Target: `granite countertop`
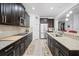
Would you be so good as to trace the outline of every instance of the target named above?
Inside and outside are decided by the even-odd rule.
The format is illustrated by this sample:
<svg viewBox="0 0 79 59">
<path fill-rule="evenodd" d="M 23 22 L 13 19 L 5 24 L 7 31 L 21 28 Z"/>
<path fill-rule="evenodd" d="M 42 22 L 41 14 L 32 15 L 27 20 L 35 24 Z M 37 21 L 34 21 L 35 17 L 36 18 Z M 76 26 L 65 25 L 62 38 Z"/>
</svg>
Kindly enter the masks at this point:
<svg viewBox="0 0 79 59">
<path fill-rule="evenodd" d="M 61 37 L 57 37 L 53 35 L 55 33 L 46 33 L 48 34 L 58 42 L 64 46 L 68 49 L 71 50 L 79 50 L 79 40 L 70 38 L 68 37 L 63 36 Z"/>
<path fill-rule="evenodd" d="M 0 40 L 0 50 L 11 44 L 25 36 L 31 33 L 30 31 L 29 33 L 28 33 L 24 35 L 15 35 L 1 39 Z"/>
</svg>

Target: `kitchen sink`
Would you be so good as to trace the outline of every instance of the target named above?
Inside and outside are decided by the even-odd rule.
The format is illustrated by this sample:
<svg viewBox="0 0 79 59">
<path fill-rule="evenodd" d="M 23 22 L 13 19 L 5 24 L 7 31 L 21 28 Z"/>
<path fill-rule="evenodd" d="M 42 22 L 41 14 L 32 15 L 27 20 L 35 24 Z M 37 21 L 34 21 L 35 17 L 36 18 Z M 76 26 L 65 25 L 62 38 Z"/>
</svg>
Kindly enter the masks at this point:
<svg viewBox="0 0 79 59">
<path fill-rule="evenodd" d="M 62 37 L 64 35 L 56 34 L 55 33 L 51 35 L 54 35 L 52 36 L 58 37 Z"/>
<path fill-rule="evenodd" d="M 56 37 L 62 37 L 62 35 L 59 35 L 55 34 Z"/>
</svg>

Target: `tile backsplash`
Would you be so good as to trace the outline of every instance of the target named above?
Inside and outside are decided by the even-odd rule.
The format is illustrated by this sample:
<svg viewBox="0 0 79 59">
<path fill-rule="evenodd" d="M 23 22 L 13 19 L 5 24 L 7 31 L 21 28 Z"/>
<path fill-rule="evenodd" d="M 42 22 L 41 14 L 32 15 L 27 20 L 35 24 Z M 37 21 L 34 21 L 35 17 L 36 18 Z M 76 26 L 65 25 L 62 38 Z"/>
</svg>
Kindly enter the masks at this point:
<svg viewBox="0 0 79 59">
<path fill-rule="evenodd" d="M 2 38 L 13 35 L 20 33 L 22 33 L 26 31 L 26 28 L 24 27 L 14 26 L 4 25 L 0 25 L 0 38 Z"/>
</svg>

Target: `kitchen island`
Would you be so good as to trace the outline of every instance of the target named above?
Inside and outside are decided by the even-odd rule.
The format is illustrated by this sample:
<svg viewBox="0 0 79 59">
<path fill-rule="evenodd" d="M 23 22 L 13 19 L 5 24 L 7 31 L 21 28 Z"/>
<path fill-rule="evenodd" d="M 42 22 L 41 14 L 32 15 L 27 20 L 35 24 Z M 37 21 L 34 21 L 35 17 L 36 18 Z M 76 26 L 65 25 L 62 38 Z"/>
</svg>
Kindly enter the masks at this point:
<svg viewBox="0 0 79 59">
<path fill-rule="evenodd" d="M 31 42 L 32 40 L 32 33 L 30 32 L 28 33 L 24 33 L 23 35 L 23 33 L 15 35 L 1 39 L 0 40 L 0 55 L 3 56 L 10 56 L 8 55 L 13 56 L 18 56 L 23 55 L 23 54 Z"/>
<path fill-rule="evenodd" d="M 56 55 L 59 56 L 63 56 L 61 55 L 66 56 L 70 56 L 74 55 L 75 56 L 79 55 L 79 40 L 78 39 L 74 39 L 63 35 L 64 36 L 57 36 L 56 38 L 55 33 L 51 33 L 49 32 L 47 33 L 48 37 L 48 45 L 52 53 L 52 54 L 56 56 Z"/>
</svg>

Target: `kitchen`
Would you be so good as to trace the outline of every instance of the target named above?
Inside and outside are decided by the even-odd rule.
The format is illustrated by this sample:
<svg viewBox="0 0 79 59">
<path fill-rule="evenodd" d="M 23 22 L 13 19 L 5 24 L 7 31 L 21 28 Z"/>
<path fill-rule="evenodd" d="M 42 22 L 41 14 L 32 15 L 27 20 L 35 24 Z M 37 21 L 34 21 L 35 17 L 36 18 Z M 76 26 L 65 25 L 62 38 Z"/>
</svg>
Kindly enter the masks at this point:
<svg viewBox="0 0 79 59">
<path fill-rule="evenodd" d="M 79 25 L 78 27 L 79 19 L 79 3 L 0 3 L 0 10 L 1 8 L 0 17 L 0 56 L 79 56 L 79 47 L 78 49 L 79 41 Z"/>
</svg>

